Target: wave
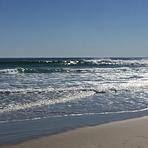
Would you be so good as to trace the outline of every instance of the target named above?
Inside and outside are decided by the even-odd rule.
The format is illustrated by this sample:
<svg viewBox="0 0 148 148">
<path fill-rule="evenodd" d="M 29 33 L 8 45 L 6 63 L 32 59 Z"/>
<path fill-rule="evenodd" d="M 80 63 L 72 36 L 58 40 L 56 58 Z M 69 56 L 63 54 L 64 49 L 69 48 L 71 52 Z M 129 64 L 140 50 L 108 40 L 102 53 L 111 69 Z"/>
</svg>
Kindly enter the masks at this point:
<svg viewBox="0 0 148 148">
<path fill-rule="evenodd" d="M 42 94 L 46 96 L 45 94 L 51 92 L 51 95 L 46 95 L 51 97 L 48 98 L 49 97 L 41 97 L 43 98 L 38 100 L 30 99 L 29 102 L 21 101 L 23 102 L 16 101 L 14 104 L 14 101 L 10 102 L 9 104 L 5 105 L 0 108 L 0 113 L 16 111 L 21 110 L 25 110 L 25 109 L 38 107 L 56 104 L 63 103 L 80 100 L 83 98 L 86 98 L 90 96 L 101 94 L 117 94 L 121 92 L 128 92 L 126 91 L 135 92 L 133 91 L 137 89 L 140 93 L 140 89 L 144 90 L 145 87 L 148 87 L 148 81 L 144 81 L 142 80 L 140 81 L 132 80 L 127 83 L 124 83 L 115 85 L 111 84 L 112 85 L 106 84 L 101 84 L 96 87 L 91 87 L 87 88 L 81 87 L 75 87 L 57 88 L 55 89 L 51 87 L 43 88 L 37 88 L 17 89 L 0 89 L 0 95 L 4 95 L 4 96 L 12 94 L 12 95 L 21 94 L 33 93 L 42 95 Z M 57 96 L 54 94 L 58 94 Z M 52 97 L 53 95 L 54 97 L 53 99 Z M 60 93 L 60 97 L 59 95 Z"/>
<path fill-rule="evenodd" d="M 0 74 L 9 74 L 28 73 L 67 73 L 72 72 L 79 73 L 92 72 L 92 69 L 95 68 L 119 68 L 126 67 L 130 68 L 143 67 L 147 67 L 148 65 L 148 60 L 141 59 L 139 60 L 135 59 L 133 60 L 109 59 L 53 59 L 48 60 L 43 59 L 37 60 L 38 59 L 22 60 L 24 59 L 16 60 L 1 60 L 0 58 Z"/>
<path fill-rule="evenodd" d="M 37 67 L 35 68 L 22 68 L 6 69 L 2 69 L 0 70 L 0 74 L 17 74 L 21 73 L 19 74 L 24 73 L 67 73 L 71 72 L 76 73 L 83 73 L 90 72 L 90 70 L 84 69 L 78 69 L 62 68 L 50 68 L 42 67 L 44 68 Z"/>
<path fill-rule="evenodd" d="M 16 68 L 12 69 L 2 69 L 0 70 L 0 74 L 4 74 L 2 73 L 6 74 L 4 73 L 9 74 L 17 74 L 18 73 L 18 69 Z"/>
<path fill-rule="evenodd" d="M 108 83 L 104 81 L 103 83 L 96 83 L 95 85 L 95 82 L 85 81 L 85 83 L 90 83 L 90 85 L 88 86 L 80 86 L 74 87 L 76 86 L 70 87 L 56 88 L 49 86 L 50 87 L 40 88 L 34 88 L 28 87 L 30 88 L 24 88 L 4 89 L 0 89 L 0 94 L 6 95 L 13 94 L 26 94 L 35 93 L 39 94 L 51 92 L 55 92 L 72 91 L 84 91 L 82 92 L 92 91 L 97 94 L 101 94 L 109 92 L 127 91 L 129 91 L 135 89 L 143 89 L 148 87 L 148 75 L 139 76 L 137 75 L 133 75 L 128 78 L 128 81 L 125 82 L 125 81 L 118 83 Z"/>
<path fill-rule="evenodd" d="M 78 113 L 65 114 L 61 115 L 56 115 L 50 116 L 52 115 L 48 116 L 36 117 L 33 118 L 19 119 L 3 120 L 0 120 L 0 123 L 17 122 L 27 121 L 38 120 L 45 119 L 50 118 L 48 119 L 52 118 L 56 118 L 69 117 L 74 117 L 87 116 L 98 115 L 102 115 L 117 114 L 131 113 L 135 113 L 148 111 L 148 108 L 141 108 L 143 109 L 135 110 L 130 110 L 111 112 L 94 112 Z"/>
<path fill-rule="evenodd" d="M 0 65 L 5 65 L 10 66 L 12 65 L 17 66 L 21 65 L 25 66 L 30 65 L 45 65 L 53 67 L 68 66 L 85 66 L 83 67 L 92 66 L 108 67 L 113 66 L 141 66 L 148 65 L 148 60 L 146 59 L 113 59 L 110 58 L 106 59 L 81 59 L 83 58 L 77 59 L 70 59 L 68 58 L 64 59 L 60 59 L 56 58 L 58 59 L 12 59 L 14 60 L 10 59 L 4 60 L 0 59 Z"/>
<path fill-rule="evenodd" d="M 4 95 L 9 94 L 17 94 L 18 93 L 19 94 L 24 93 L 22 94 L 29 93 L 43 93 L 47 92 L 54 91 L 54 88 L 48 87 L 46 88 L 31 88 L 23 89 L 25 88 L 20 89 L 22 88 L 18 89 L 0 89 L 0 94 L 6 94 Z"/>
<path fill-rule="evenodd" d="M 65 97 L 59 99 L 53 98 L 55 99 L 50 98 L 39 100 L 34 102 L 26 103 L 14 103 L 14 104 L 12 103 L 2 109 L 0 109 L 0 113 L 9 112 L 21 110 L 27 109 L 31 108 L 44 106 L 56 104 L 63 103 L 65 103 L 69 101 L 76 100 L 77 98 L 77 100 L 91 96 L 95 94 L 95 92 L 93 91 L 89 91 L 81 92 L 83 91 L 78 92 L 76 90 L 74 94 L 70 94 Z"/>
</svg>

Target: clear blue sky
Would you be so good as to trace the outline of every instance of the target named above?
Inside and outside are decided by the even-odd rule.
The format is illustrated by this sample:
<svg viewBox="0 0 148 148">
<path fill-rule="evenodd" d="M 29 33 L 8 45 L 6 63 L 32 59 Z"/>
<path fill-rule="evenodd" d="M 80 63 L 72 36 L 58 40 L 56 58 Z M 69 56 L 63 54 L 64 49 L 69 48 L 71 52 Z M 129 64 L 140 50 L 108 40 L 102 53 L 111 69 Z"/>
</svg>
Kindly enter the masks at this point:
<svg viewBox="0 0 148 148">
<path fill-rule="evenodd" d="M 48 57 L 71 56 L 100 56 L 98 57 L 107 56 L 148 56 L 148 0 L 0 0 L 0 57 L 31 57 L 38 56 L 36 57 L 44 56 Z"/>
</svg>

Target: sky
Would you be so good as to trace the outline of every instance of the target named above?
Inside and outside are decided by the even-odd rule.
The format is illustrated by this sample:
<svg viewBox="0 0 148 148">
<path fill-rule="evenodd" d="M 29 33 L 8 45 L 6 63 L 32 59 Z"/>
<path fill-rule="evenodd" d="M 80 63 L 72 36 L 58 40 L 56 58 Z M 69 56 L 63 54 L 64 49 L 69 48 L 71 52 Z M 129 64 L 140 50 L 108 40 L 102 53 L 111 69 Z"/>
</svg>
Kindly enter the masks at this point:
<svg viewBox="0 0 148 148">
<path fill-rule="evenodd" d="M 83 57 L 87 56 L 100 57 L 113 57 L 117 56 L 121 57 L 148 56 L 148 0 L 0 0 L 0 57 Z"/>
</svg>

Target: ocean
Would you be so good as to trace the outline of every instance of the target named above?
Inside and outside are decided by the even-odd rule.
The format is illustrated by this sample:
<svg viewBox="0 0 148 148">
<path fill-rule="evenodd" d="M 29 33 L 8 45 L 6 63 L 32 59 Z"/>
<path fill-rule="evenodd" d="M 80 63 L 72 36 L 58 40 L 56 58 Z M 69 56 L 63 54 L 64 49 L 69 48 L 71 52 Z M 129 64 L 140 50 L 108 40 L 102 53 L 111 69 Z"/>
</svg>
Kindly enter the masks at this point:
<svg viewBox="0 0 148 148">
<path fill-rule="evenodd" d="M 97 116 L 97 122 L 100 123 L 107 122 L 122 114 L 123 118 L 127 118 L 135 116 L 135 117 L 142 113 L 141 117 L 147 114 L 148 106 L 148 58 L 1 58 L 0 61 L 0 130 L 1 133 L 0 138 L 0 143 L 3 143 L 13 141 L 11 139 L 18 141 L 26 138 L 31 137 L 46 133 L 47 134 L 51 132 L 47 130 L 50 125 L 50 120 L 52 123 L 52 127 L 55 126 L 57 130 L 62 131 L 62 127 L 67 128 L 72 124 L 76 123 L 75 127 L 81 125 L 83 119 L 83 125 L 87 124 L 89 119 L 91 120 L 91 124 L 96 123 L 92 118 Z M 32 135 L 34 129 L 27 134 L 25 134 L 20 130 L 22 125 L 28 130 L 26 124 L 32 124 L 32 122 L 35 126 L 38 121 L 38 130 L 41 122 L 48 123 L 45 130 L 40 129 L 39 133 L 36 132 Z M 10 129 L 18 126 L 20 127 L 19 131 L 22 135 L 22 137 L 18 134 L 17 128 L 15 128 L 16 133 L 12 133 L 11 137 L 6 137 L 10 135 Z M 76 122 L 72 120 L 77 118 Z M 61 122 L 64 123 L 61 128 Z M 53 127 L 52 129 L 52 133 L 54 133 Z M 90 117 L 88 118 L 84 119 L 84 117 Z"/>
</svg>

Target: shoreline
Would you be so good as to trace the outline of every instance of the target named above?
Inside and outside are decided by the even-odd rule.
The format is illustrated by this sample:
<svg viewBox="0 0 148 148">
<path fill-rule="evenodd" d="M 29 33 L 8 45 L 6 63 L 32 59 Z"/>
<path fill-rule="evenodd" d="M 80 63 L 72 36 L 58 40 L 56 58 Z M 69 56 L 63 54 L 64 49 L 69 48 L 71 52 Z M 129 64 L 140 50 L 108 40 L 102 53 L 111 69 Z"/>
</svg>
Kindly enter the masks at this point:
<svg viewBox="0 0 148 148">
<path fill-rule="evenodd" d="M 140 112 L 125 113 L 115 114 L 101 114 L 103 115 L 98 114 L 92 115 L 76 116 L 56 117 L 45 118 L 37 120 L 31 120 L 16 122 L 14 122 L 0 123 L 0 147 L 3 145 L 17 144 L 25 141 L 34 139 L 46 136 L 50 136 L 55 135 L 76 129 L 91 126 L 101 125 L 114 122 L 117 121 L 121 121 L 129 119 L 139 118 L 140 117 L 147 116 L 148 114 L 147 110 Z"/>
<path fill-rule="evenodd" d="M 146 148 L 148 144 L 148 116 L 144 116 L 139 118 L 129 119 L 121 121 L 116 121 L 100 125 L 81 127 L 83 128 L 78 128 L 66 132 L 53 135 L 49 136 L 45 136 L 25 141 L 21 143 L 16 144 L 4 145 L 0 146 L 2 148 L 25 148 L 29 147 L 34 148 L 38 148 L 42 147 L 42 148 L 46 147 L 59 148 L 70 148 L 68 147 L 75 148 L 84 148 L 82 147 L 89 148 L 133 148 Z"/>
</svg>

